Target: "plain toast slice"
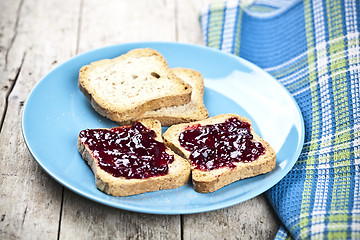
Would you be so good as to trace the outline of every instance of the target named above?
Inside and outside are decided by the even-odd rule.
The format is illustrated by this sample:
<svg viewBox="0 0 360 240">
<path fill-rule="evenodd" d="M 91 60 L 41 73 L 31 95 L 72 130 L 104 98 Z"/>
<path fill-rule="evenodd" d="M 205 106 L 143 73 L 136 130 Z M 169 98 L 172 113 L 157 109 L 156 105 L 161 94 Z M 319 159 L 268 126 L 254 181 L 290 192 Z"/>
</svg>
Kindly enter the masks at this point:
<svg viewBox="0 0 360 240">
<path fill-rule="evenodd" d="M 205 193 L 216 191 L 224 186 L 241 179 L 244 179 L 266 173 L 272 170 L 276 165 L 276 157 L 275 152 L 271 146 L 257 134 L 256 134 L 251 126 L 250 120 L 235 114 L 222 114 L 200 121 L 189 123 L 174 125 L 169 128 L 163 135 L 164 143 L 175 152 L 187 159 L 191 163 L 190 156 L 191 152 L 185 149 L 180 143 L 179 138 L 181 133 L 188 129 L 190 129 L 194 126 L 203 126 L 216 124 L 225 122 L 228 119 L 233 117 L 237 118 L 241 121 L 249 123 L 251 132 L 253 136 L 253 142 L 260 142 L 265 149 L 264 154 L 260 155 L 257 159 L 251 162 L 234 162 L 235 168 L 226 167 L 222 167 L 210 170 L 200 170 L 196 168 L 194 164 L 191 164 L 192 172 L 192 180 L 195 191 Z"/>
<path fill-rule="evenodd" d="M 209 115 L 207 110 L 204 104 L 203 98 L 204 92 L 204 83 L 203 78 L 200 72 L 190 69 L 180 67 L 171 69 L 172 72 L 183 80 L 187 83 L 192 87 L 191 101 L 189 103 L 181 105 L 162 108 L 157 109 L 145 112 L 143 115 L 139 116 L 139 119 L 134 119 L 129 122 L 124 123 L 127 124 L 140 119 L 146 119 L 150 118 L 156 119 L 160 121 L 162 126 L 166 126 L 167 127 L 175 124 L 184 123 L 200 120 L 206 119 Z"/>
<path fill-rule="evenodd" d="M 88 164 L 91 168 L 95 176 L 95 181 L 97 188 L 107 194 L 115 196 L 126 196 L 165 189 L 171 189 L 179 187 L 187 183 L 190 176 L 190 165 L 186 160 L 174 153 L 168 148 L 164 149 L 166 153 L 174 156 L 174 160 L 168 166 L 168 171 L 165 175 L 157 176 L 153 176 L 141 179 L 137 178 L 129 178 L 122 176 L 114 177 L 114 175 L 104 170 L 99 165 L 98 152 L 90 150 L 89 146 L 83 138 L 80 131 L 77 144 L 78 149 L 82 157 Z M 147 128 L 155 131 L 155 137 L 154 139 L 162 143 L 161 130 L 161 125 L 159 121 L 153 120 L 144 120 L 140 123 Z M 136 141 L 129 144 L 136 144 Z M 128 166 L 131 168 L 134 166 Z"/>
<path fill-rule="evenodd" d="M 79 74 L 79 88 L 90 102 L 94 109 L 103 116 L 107 117 L 116 122 L 121 122 L 136 118 L 147 111 L 170 106 L 185 104 L 191 101 L 191 86 L 182 80 L 171 71 L 164 57 L 156 50 L 145 48 L 147 49 L 136 49 L 132 50 L 127 53 L 113 59 L 105 59 L 94 62 L 81 68 Z"/>
</svg>

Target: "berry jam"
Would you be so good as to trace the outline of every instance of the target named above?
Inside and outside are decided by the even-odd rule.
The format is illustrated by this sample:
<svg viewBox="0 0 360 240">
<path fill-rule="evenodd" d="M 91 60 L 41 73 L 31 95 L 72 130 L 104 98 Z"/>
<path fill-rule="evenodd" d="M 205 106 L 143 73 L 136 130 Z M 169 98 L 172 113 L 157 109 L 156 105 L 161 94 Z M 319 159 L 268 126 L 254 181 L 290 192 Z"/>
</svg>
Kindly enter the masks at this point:
<svg viewBox="0 0 360 240">
<path fill-rule="evenodd" d="M 93 157 L 98 159 L 98 166 L 105 171 L 111 174 L 115 177 L 124 177 L 128 179 L 142 179 L 164 175 L 168 173 L 168 164 L 174 162 L 174 156 L 166 153 L 164 143 L 154 140 L 155 132 L 146 128 L 145 126 L 138 122 L 137 122 L 130 126 L 118 127 L 110 129 L 89 129 L 81 131 L 79 135 L 82 142 L 91 150 Z"/>
<path fill-rule="evenodd" d="M 179 140 L 182 147 L 191 152 L 190 156 L 190 160 L 193 166 L 197 169 L 205 171 L 224 167 L 235 168 L 234 162 L 251 162 L 257 159 L 261 155 L 265 153 L 265 149 L 261 143 L 250 141 L 254 138 L 250 130 L 250 124 L 242 121 L 235 117 L 227 119 L 224 123 L 203 126 L 197 125 L 184 129 L 186 130 L 179 135 Z"/>
</svg>

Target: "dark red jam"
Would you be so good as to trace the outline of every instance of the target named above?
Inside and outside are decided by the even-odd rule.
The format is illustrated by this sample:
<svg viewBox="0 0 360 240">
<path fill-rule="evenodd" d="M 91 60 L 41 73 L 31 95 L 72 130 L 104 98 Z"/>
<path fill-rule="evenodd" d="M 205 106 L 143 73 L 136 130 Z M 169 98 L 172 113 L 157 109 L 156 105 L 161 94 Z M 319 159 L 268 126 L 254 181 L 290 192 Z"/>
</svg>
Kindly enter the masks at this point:
<svg viewBox="0 0 360 240">
<path fill-rule="evenodd" d="M 193 166 L 197 169 L 206 171 L 223 167 L 235 168 L 234 162 L 251 162 L 257 159 L 261 155 L 265 153 L 265 149 L 260 142 L 252 142 L 253 136 L 250 130 L 250 124 L 242 121 L 235 117 L 231 117 L 223 123 L 203 126 L 197 125 L 188 128 L 180 134 L 179 139 L 181 146 L 192 153 L 190 155 L 190 160 Z"/>
<path fill-rule="evenodd" d="M 117 127 L 110 129 L 89 129 L 81 131 L 79 135 L 81 140 L 91 151 L 94 157 L 98 159 L 98 166 L 105 171 L 111 174 L 115 177 L 124 177 L 128 179 L 142 179 L 164 175 L 168 173 L 168 164 L 174 162 L 174 156 L 166 153 L 164 143 L 154 140 L 155 132 L 146 128 L 145 126 L 138 122 L 137 122 L 130 126 Z"/>
</svg>

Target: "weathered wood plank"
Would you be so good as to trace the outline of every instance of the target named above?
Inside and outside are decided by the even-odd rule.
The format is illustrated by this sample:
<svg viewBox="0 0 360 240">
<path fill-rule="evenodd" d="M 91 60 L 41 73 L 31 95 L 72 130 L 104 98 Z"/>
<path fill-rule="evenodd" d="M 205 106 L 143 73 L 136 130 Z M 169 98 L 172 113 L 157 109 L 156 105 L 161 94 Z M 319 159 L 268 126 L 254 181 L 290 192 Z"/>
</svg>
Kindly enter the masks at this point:
<svg viewBox="0 0 360 240">
<path fill-rule="evenodd" d="M 20 0 L 16 1 L 0 1 L 0 9 L 4 9 L 0 13 L 0 72 L 2 73 L 0 76 L 0 131 L 5 114 L 7 106 L 7 99 L 10 92 L 14 84 L 17 73 L 20 65 L 17 66 L 16 70 L 11 73 L 7 68 L 7 62 L 9 49 L 12 47 L 15 38 L 21 7 L 22 9 L 22 2 Z"/>
<path fill-rule="evenodd" d="M 57 239 L 63 188 L 46 174 L 30 155 L 24 143 L 21 132 L 21 118 L 24 103 L 33 87 L 56 63 L 69 58 L 75 53 L 77 30 L 77 15 L 79 11 L 74 6 L 75 1 L 54 1 L 24 0 L 20 9 L 14 36 L 11 43 L 5 51 L 7 52 L 6 67 L 8 75 L 16 73 L 16 83 L 9 96 L 7 110 L 0 136 L 0 150 L 1 154 L 0 169 L 1 192 L 0 205 L 0 239 Z M 8 16 L 9 20 L 16 16 Z M 15 79 L 11 75 L 8 79 Z M 69 14 L 64 17 L 64 13 Z"/>
<path fill-rule="evenodd" d="M 132 1 L 134 0 L 107 1 L 106 4 L 99 4 L 100 1 L 92 0 L 90 1 L 85 1 L 82 12 L 81 25 L 81 29 L 79 37 L 79 53 L 93 49 L 115 44 L 128 42 L 147 41 L 175 41 L 176 33 L 175 16 L 175 0 L 156 0 L 150 1 L 142 0 Z"/>
<path fill-rule="evenodd" d="M 60 231 L 60 239 L 71 239 L 75 236 L 79 239 L 180 239 L 180 234 L 181 230 L 180 223 L 180 217 L 173 215 L 156 215 L 136 213 L 105 206 L 86 199 L 68 190 L 65 190 L 65 199 L 63 209 L 63 213 Z"/>
<path fill-rule="evenodd" d="M 279 221 L 273 211 L 273 210 L 263 195 L 257 197 L 237 205 L 227 208 L 211 212 L 199 214 L 185 215 L 183 217 L 183 235 L 184 239 L 273 239 L 279 226 Z"/>
<path fill-rule="evenodd" d="M 176 11 L 177 37 L 177 41 L 189 43 L 193 44 L 204 45 L 203 39 L 201 35 L 201 31 L 199 19 L 199 15 L 200 11 L 204 6 L 213 2 L 220 2 L 216 0 L 199 0 L 195 1 L 189 0 L 176 0 Z"/>
<path fill-rule="evenodd" d="M 158 0 L 154 1 L 140 0 L 142 1 L 122 0 L 123 1 L 114 0 L 100 5 L 98 1 L 85 1 L 81 13 L 81 29 L 79 33 L 79 52 L 82 52 L 109 45 L 127 42 L 146 41 L 158 40 L 159 41 L 175 41 L 175 3 L 173 0 L 167 1 Z M 109 238 L 122 239 L 180 239 L 181 233 L 180 216 L 161 216 L 129 212 L 101 205 L 83 198 L 71 192 L 66 190 L 64 195 L 63 212 L 61 219 L 60 239 L 69 239 L 76 235 L 78 239 L 105 239 Z"/>
</svg>

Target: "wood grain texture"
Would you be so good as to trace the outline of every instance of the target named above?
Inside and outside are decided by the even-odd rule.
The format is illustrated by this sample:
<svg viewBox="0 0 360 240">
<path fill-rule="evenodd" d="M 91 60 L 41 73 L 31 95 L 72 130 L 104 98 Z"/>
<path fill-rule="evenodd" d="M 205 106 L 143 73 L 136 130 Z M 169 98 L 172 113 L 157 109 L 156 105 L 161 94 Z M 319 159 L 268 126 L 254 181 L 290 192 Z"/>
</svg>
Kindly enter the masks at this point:
<svg viewBox="0 0 360 240">
<path fill-rule="evenodd" d="M 81 28 L 79 34 L 79 53 L 110 45 L 130 42 L 153 41 L 175 41 L 176 32 L 175 15 L 175 0 L 139 0 L 135 1 L 129 0 L 112 0 L 106 1 L 106 4 L 101 4 L 96 0 L 84 1 L 81 13 Z"/>
<path fill-rule="evenodd" d="M 99 204 L 83 198 L 75 193 L 66 190 L 65 195 L 62 220 L 60 230 L 60 239 L 71 239 L 75 236 L 79 239 L 180 239 L 181 233 L 180 217 L 176 215 L 155 215 L 138 213 L 117 209 Z"/>
<path fill-rule="evenodd" d="M 97 48 L 120 43 L 144 41 L 175 41 L 203 45 L 199 23 L 199 11 L 204 5 L 218 0 L 136 0 L 109 0 L 105 2 L 96 0 L 64 0 L 60 1 L 22 0 L 1 0 L 0 9 L 7 9 L 0 12 L 0 111 L 1 117 L 0 128 L 0 197 L 0 239 L 223 239 L 271 239 L 280 224 L 264 195 L 231 207 L 206 213 L 183 215 L 154 215 L 130 212 L 105 206 L 82 197 L 64 188 L 45 173 L 28 151 L 21 134 L 21 120 L 24 104 L 35 84 L 52 69 L 77 54 Z"/>
<path fill-rule="evenodd" d="M 207 1 L 201 0 L 194 1 L 190 0 L 176 1 L 176 37 L 177 41 L 182 42 L 201 45 L 204 45 L 204 42 L 202 38 L 201 33 L 199 18 L 199 12 L 205 5 L 216 1 L 205 0 Z"/>
<path fill-rule="evenodd" d="M 183 215 L 183 235 L 184 239 L 274 239 L 278 228 L 278 220 L 265 196 L 261 195 L 245 202 L 236 205 L 231 207 L 201 214 Z"/>
<path fill-rule="evenodd" d="M 16 14 L 8 17 L 16 19 L 13 31 L 7 31 L 13 34 L 6 50 L 6 71 L 8 78 L 13 81 L 14 86 L 9 88 L 6 112 L 2 125 L 0 136 L 0 144 L 1 160 L 0 165 L 1 183 L 0 214 L 1 218 L 0 225 L 0 239 L 57 239 L 63 187 L 50 178 L 35 161 L 31 156 L 24 143 L 21 131 L 21 119 L 24 103 L 35 84 L 59 61 L 63 61 L 74 55 L 77 29 L 71 22 L 77 19 L 77 11 L 70 2 L 64 2 L 60 4 L 56 2 L 31 0 L 23 0 L 16 6 L 11 6 L 11 1 L 7 1 L 7 9 L 16 9 Z M 69 18 L 64 18 L 63 12 L 69 13 Z"/>
<path fill-rule="evenodd" d="M 13 46 L 14 40 L 17 34 L 18 22 L 20 17 L 20 13 L 22 6 L 22 2 L 20 0 L 16 1 L 0 1 L 0 9 L 6 9 L 6 11 L 1 11 L 0 14 L 0 72 L 1 72 L 0 77 L 0 127 L 4 119 L 7 106 L 8 96 L 12 89 L 14 85 L 16 77 L 19 71 L 19 64 L 13 67 L 9 65 L 8 66 L 9 52 Z"/>
</svg>

